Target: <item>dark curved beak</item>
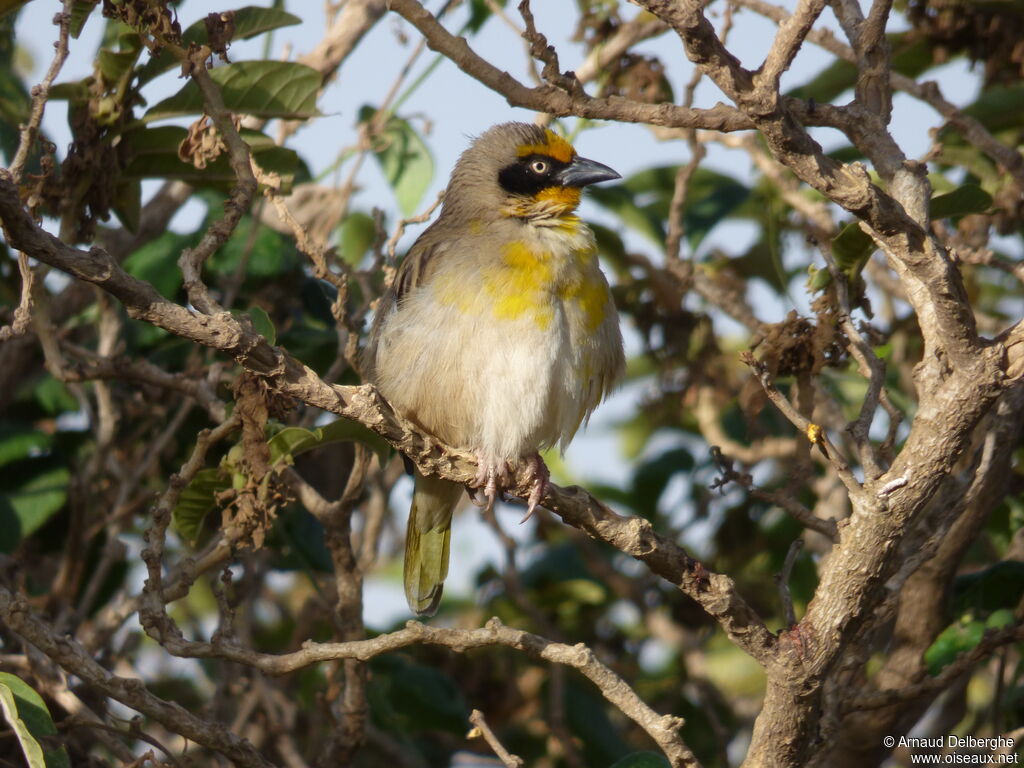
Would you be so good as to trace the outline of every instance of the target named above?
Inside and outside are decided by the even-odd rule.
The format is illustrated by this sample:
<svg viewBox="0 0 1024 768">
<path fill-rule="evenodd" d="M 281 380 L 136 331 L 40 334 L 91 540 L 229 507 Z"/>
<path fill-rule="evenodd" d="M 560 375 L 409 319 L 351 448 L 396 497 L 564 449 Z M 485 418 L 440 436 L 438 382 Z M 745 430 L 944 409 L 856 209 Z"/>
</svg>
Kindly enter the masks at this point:
<svg viewBox="0 0 1024 768">
<path fill-rule="evenodd" d="M 557 181 L 564 186 L 580 188 L 592 184 L 621 178 L 620 174 L 604 164 L 578 156 L 573 159 L 571 163 L 556 176 Z"/>
</svg>

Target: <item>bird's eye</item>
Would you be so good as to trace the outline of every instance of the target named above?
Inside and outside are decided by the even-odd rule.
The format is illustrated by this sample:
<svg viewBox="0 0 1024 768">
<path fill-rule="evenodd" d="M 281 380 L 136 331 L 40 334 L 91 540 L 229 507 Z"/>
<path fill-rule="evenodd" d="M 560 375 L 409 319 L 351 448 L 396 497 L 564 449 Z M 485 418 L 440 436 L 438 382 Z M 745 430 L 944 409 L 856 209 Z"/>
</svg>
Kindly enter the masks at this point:
<svg viewBox="0 0 1024 768">
<path fill-rule="evenodd" d="M 542 160 L 534 160 L 530 165 L 531 170 L 535 173 L 539 175 L 545 174 L 549 169 L 549 165 L 546 161 Z"/>
</svg>

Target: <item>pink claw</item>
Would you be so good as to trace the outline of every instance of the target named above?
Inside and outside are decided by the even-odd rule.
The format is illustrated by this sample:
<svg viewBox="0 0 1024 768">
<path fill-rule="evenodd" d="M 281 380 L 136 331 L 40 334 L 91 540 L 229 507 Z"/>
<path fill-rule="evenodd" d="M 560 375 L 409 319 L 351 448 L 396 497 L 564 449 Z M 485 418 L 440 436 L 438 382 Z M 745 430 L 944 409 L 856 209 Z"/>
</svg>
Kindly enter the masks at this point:
<svg viewBox="0 0 1024 768">
<path fill-rule="evenodd" d="M 520 522 L 521 525 L 530 519 L 546 493 L 549 484 L 550 473 L 539 453 L 535 453 L 527 458 L 527 463 L 533 483 L 529 496 L 527 500 L 528 504 L 527 512 Z"/>
<path fill-rule="evenodd" d="M 471 486 L 474 490 L 470 497 L 474 504 L 489 511 L 493 510 L 495 503 L 508 480 L 508 468 L 506 462 L 497 463 L 477 454 L 479 470 Z M 481 491 L 484 499 L 480 499 L 478 495 Z"/>
</svg>

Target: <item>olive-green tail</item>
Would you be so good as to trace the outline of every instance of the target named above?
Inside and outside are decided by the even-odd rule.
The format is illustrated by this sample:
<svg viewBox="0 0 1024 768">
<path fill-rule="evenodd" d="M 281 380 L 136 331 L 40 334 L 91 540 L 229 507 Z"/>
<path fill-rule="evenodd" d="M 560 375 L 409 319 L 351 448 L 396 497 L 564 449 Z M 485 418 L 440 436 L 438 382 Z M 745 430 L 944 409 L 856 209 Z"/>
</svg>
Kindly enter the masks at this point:
<svg viewBox="0 0 1024 768">
<path fill-rule="evenodd" d="M 443 591 L 443 583 L 448 570 L 451 522 L 454 509 L 463 490 L 463 486 L 444 480 L 422 476 L 417 472 L 415 476 L 415 488 L 407 528 L 404 564 L 404 586 L 409 608 L 418 615 L 432 616 L 436 611 Z"/>
</svg>

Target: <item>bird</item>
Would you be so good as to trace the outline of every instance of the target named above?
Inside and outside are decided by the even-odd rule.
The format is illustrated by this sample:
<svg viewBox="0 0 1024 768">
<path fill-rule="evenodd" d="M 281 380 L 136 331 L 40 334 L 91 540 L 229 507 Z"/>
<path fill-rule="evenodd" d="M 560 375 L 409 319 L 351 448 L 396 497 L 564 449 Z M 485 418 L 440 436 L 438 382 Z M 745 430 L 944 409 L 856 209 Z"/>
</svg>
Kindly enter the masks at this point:
<svg viewBox="0 0 1024 768">
<path fill-rule="evenodd" d="M 548 488 L 549 474 L 539 452 L 558 445 L 562 450 L 624 374 L 624 351 L 618 316 L 609 285 L 599 265 L 594 233 L 575 213 L 585 186 L 622 177 L 608 166 L 579 156 L 569 141 L 546 127 L 512 121 L 494 126 L 475 138 L 457 161 L 445 191 L 439 218 L 415 240 L 378 305 L 363 361 L 363 372 L 396 412 L 446 444 L 475 453 L 480 470 L 471 486 L 471 500 L 491 510 L 508 480 L 508 470 L 525 461 L 532 481 L 525 521 L 538 505 Z M 439 605 L 448 568 L 452 516 L 464 486 L 414 471 L 414 492 L 406 533 L 403 581 L 409 608 L 419 616 L 433 616 Z"/>
</svg>

